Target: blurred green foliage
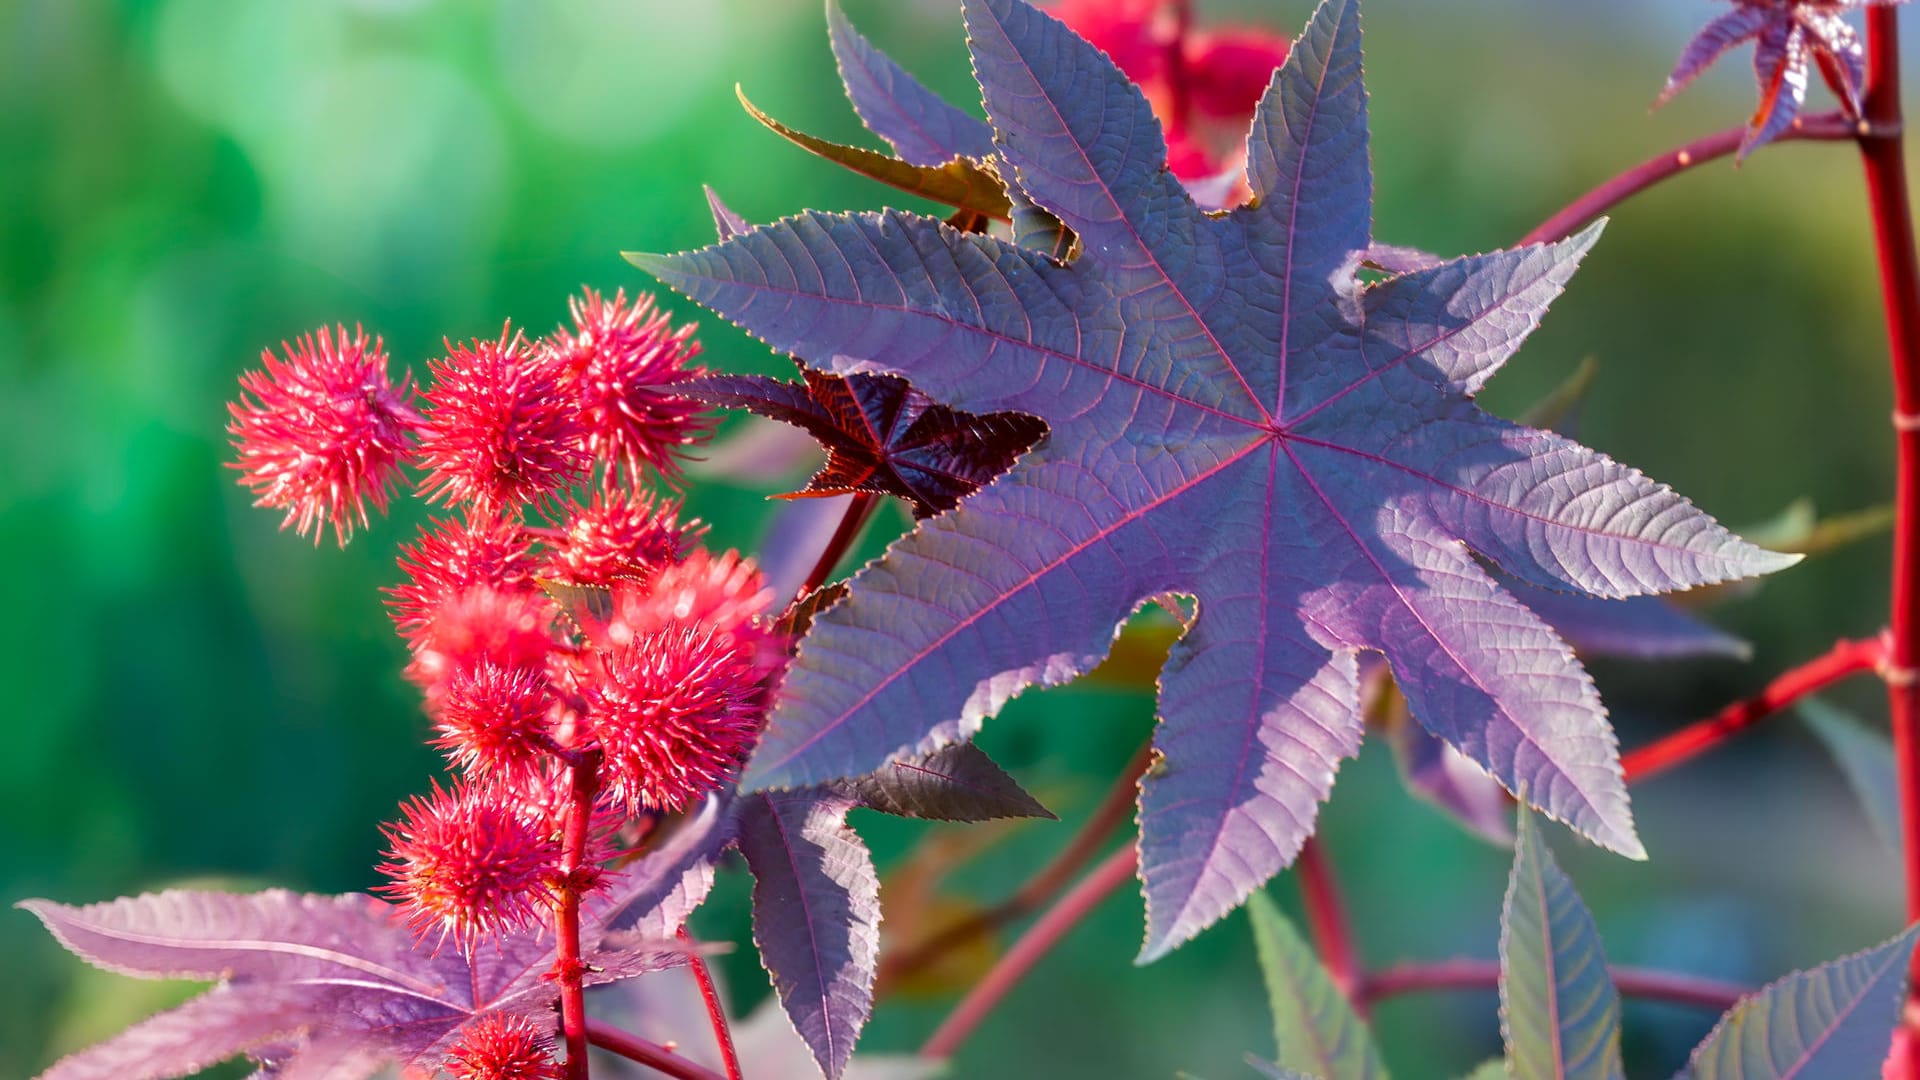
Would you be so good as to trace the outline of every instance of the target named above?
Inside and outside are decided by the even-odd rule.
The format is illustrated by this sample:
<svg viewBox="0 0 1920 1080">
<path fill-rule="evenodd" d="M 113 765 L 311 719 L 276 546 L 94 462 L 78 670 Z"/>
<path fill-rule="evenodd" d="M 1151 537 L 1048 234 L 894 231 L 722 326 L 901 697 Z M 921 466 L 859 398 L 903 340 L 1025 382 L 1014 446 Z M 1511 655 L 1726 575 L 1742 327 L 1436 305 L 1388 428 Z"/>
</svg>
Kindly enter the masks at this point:
<svg viewBox="0 0 1920 1080">
<path fill-rule="evenodd" d="M 7 567 L 0 672 L 11 705 L 0 762 L 0 897 L 88 901 L 190 881 L 337 891 L 372 886 L 378 823 L 436 767 L 376 590 L 394 580 L 393 551 L 422 517 L 410 504 L 342 550 L 307 545 L 248 504 L 226 468 L 223 404 L 260 349 L 327 321 L 364 322 L 417 370 L 445 336 L 492 334 L 506 317 L 544 332 L 579 286 L 649 288 L 616 254 L 706 243 L 703 180 L 749 218 L 898 201 L 760 131 L 732 100 L 735 79 L 779 117 L 831 138 L 862 138 L 838 91 L 815 0 L 516 0 L 467 4 L 444 0 L 8 0 L 0 5 L 0 551 Z M 1786 146 L 1688 177 L 1626 206 L 1543 330 L 1487 394 L 1497 411 L 1516 412 L 1591 354 L 1601 363 L 1582 438 L 1673 484 L 1734 525 L 1762 520 L 1803 494 L 1836 513 L 1877 503 L 1890 484 L 1882 342 L 1856 164 L 1843 147 Z M 1380 237 L 1447 253 L 1500 247 L 1589 184 L 1663 147 L 1745 115 L 1735 64 L 1661 115 L 1644 112 L 1677 42 L 1634 38 L 1630 25 L 1549 5 L 1496 17 L 1473 4 L 1371 0 L 1368 21 Z M 1740 746 L 1645 787 L 1635 801 L 1653 861 L 1630 865 L 1555 836 L 1617 959 L 1753 981 L 1881 939 L 1897 924 L 1897 876 L 1824 759 L 1784 720 Z M 959 1075 L 1240 1076 L 1242 1051 L 1271 1052 L 1248 933 L 1238 916 L 1152 968 L 1131 968 L 1141 924 L 1138 897 L 1111 903 L 1036 973 L 960 1059 Z M 1402 795 L 1378 747 L 1348 768 L 1323 821 L 1370 960 L 1491 954 L 1507 859 Z M 1769 671 L 1881 622 L 1885 543 L 1872 540 L 1805 564 L 1714 616 L 1757 643 L 1754 663 L 1596 667 L 1629 746 L 1759 684 Z M 1150 728 L 1150 699 L 1080 688 L 1026 698 L 988 729 L 985 742 L 1068 820 L 1025 827 L 951 877 L 955 888 L 985 901 L 1004 895 L 1057 847 Z M 0 1076 L 24 1076 L 182 993 L 82 970 L 19 912 L 0 915 Z M 1498 1049 L 1491 994 L 1394 1001 L 1378 1011 L 1385 1052 L 1403 1078 L 1456 1074 Z M 953 5 L 847 0 L 861 27 L 957 101 L 972 99 Z M 1630 1005 L 1629 1069 L 1672 1069 L 1709 1018 Z M 753 546 L 768 516 L 758 494 L 707 483 L 689 495 L 719 545 Z M 868 1045 L 909 1049 L 937 1020 L 941 1000 L 883 1005 Z M 780 363 L 737 333 L 709 323 L 704 338 L 714 367 L 775 372 Z M 745 884 L 731 880 L 702 919 L 706 933 L 744 942 Z M 1200 6 L 1290 28 L 1306 18 L 1308 0 Z M 902 858 L 926 826 L 866 819 L 883 864 Z M 726 961 L 740 998 L 765 994 L 749 948 Z M 1839 696 L 1875 716 L 1870 686 Z"/>
</svg>

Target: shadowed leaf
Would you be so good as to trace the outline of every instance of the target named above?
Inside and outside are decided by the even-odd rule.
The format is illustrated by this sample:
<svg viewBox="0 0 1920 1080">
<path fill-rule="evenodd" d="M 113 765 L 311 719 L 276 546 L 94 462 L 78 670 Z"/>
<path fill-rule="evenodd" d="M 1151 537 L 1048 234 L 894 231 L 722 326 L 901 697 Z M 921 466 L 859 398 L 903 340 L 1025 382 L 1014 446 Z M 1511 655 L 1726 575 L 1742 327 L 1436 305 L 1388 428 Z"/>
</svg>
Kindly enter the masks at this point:
<svg viewBox="0 0 1920 1080">
<path fill-rule="evenodd" d="M 1865 725 L 1856 717 L 1817 697 L 1806 697 L 1798 703 L 1799 712 L 1830 752 L 1858 799 L 1876 835 L 1893 851 L 1901 850 L 1899 791 L 1894 754 L 1890 739 Z"/>
<path fill-rule="evenodd" d="M 836 782 L 830 786 L 866 808 L 905 817 L 950 821 L 974 822 L 1006 818 L 1056 818 L 979 748 L 968 742 L 939 749 L 928 755 L 891 762 L 867 776 Z"/>
<path fill-rule="evenodd" d="M 795 792 L 744 796 L 737 825 L 737 842 L 754 876 L 754 939 L 784 1008 L 828 1078 L 840 1077 L 871 1010 L 873 982 L 877 967 L 879 909 L 878 880 L 866 848 L 843 820 L 851 802 L 832 796 Z"/>
<path fill-rule="evenodd" d="M 860 34 L 844 16 L 837 2 L 829 0 L 827 7 L 830 41 L 848 98 L 866 126 L 890 144 L 901 159 L 918 166 L 940 166 L 957 157 L 984 158 L 993 155 L 992 131 L 987 123 L 960 110 L 938 97 Z"/>
</svg>

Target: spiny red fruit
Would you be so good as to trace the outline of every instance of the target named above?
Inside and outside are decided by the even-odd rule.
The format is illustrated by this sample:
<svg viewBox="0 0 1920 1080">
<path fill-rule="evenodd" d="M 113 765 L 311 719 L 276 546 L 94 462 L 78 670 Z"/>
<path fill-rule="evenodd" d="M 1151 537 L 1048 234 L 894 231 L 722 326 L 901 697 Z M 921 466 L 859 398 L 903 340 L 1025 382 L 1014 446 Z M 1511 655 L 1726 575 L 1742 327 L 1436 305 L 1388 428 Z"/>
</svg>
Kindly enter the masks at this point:
<svg viewBox="0 0 1920 1080">
<path fill-rule="evenodd" d="M 433 612 L 416 636 L 414 657 L 405 674 L 436 700 L 445 692 L 447 682 L 456 672 L 476 670 L 484 662 L 505 669 L 544 671 L 554 642 L 551 629 L 556 614 L 551 602 L 538 593 L 475 584 L 453 595 Z"/>
<path fill-rule="evenodd" d="M 692 362 L 699 353 L 692 323 L 673 328 L 668 313 L 656 309 L 653 297 L 642 293 L 631 304 L 620 290 L 609 300 L 590 288 L 569 301 L 573 326 L 560 328 L 542 343 L 542 350 L 554 358 L 577 397 L 593 458 L 624 469 L 627 479 L 636 479 L 644 463 L 671 480 L 679 473 L 676 451 L 707 436 L 714 422 L 701 405 L 672 394 L 671 384 L 706 373 Z"/>
<path fill-rule="evenodd" d="M 434 381 L 426 396 L 430 405 L 420 455 L 429 472 L 422 491 L 433 501 L 471 503 L 483 518 L 515 506 L 531 503 L 582 478 L 590 463 L 577 403 L 565 384 L 561 367 L 543 351 L 532 350 L 510 326 L 495 341 L 475 340 L 468 345 L 447 344 L 448 357 L 430 363 Z"/>
<path fill-rule="evenodd" d="M 553 1060 L 553 1045 L 550 1036 L 526 1018 L 500 1013 L 487 1013 L 463 1026 L 444 1060 L 443 1067 L 457 1080 L 556 1080 L 563 1074 Z"/>
<path fill-rule="evenodd" d="M 264 350 L 261 369 L 241 375 L 241 397 L 229 405 L 229 430 L 240 459 L 233 466 L 243 472 L 241 483 L 256 495 L 255 505 L 286 509 L 282 527 L 293 525 L 302 536 L 312 530 L 316 544 L 327 523 L 345 545 L 356 523 L 367 524 L 366 503 L 384 512 L 420 419 L 411 407 L 413 388 L 405 373 L 397 384 L 390 380 L 382 341 L 357 328 L 350 337 L 342 326 L 333 333 L 324 327 L 292 344 L 282 343 L 283 360 Z"/>
<path fill-rule="evenodd" d="M 521 786 L 537 775 L 547 756 L 555 697 L 544 672 L 523 667 L 504 667 L 485 658 L 472 667 L 456 671 L 448 679 L 436 710 L 435 727 L 440 734 L 434 745 L 444 750 L 455 764 L 473 774 L 500 777 L 508 786 Z"/>
<path fill-rule="evenodd" d="M 398 899 L 404 917 L 421 937 L 437 930 L 442 941 L 450 936 L 464 952 L 471 953 L 479 939 L 533 927 L 542 921 L 552 897 L 552 886 L 558 875 L 561 856 L 557 825 L 540 805 L 494 783 L 462 779 L 446 790 L 434 783 L 431 793 L 403 804 L 401 821 L 382 827 L 390 843 L 390 859 L 378 869 L 394 880 L 380 890 Z"/>
<path fill-rule="evenodd" d="M 681 622 L 699 621 L 727 632 L 736 643 L 751 644 L 765 636 L 755 621 L 772 599 L 755 564 L 732 550 L 718 556 L 698 548 L 683 561 L 660 570 L 645 589 L 617 591 L 609 637 L 618 644 Z"/>
<path fill-rule="evenodd" d="M 697 521 L 682 525 L 677 519 L 679 503 L 669 500 L 657 502 L 649 495 L 618 490 L 597 492 L 589 506 L 577 509 L 549 555 L 546 575 L 568 584 L 610 586 L 620 581 L 645 582 L 659 569 L 679 561 L 689 540 L 700 531 Z"/>
<path fill-rule="evenodd" d="M 434 522 L 413 545 L 402 549 L 398 562 L 408 579 L 406 583 L 389 589 L 389 605 L 397 627 L 410 644 L 417 644 L 422 633 L 436 611 L 459 592 L 471 586 L 487 585 L 510 592 L 530 588 L 534 564 L 530 543 L 520 526 L 512 521 L 496 519 L 470 523 L 452 520 Z"/>
<path fill-rule="evenodd" d="M 751 650 L 743 649 L 727 634 L 710 625 L 687 621 L 646 633 L 601 657 L 589 691 L 588 724 L 604 755 L 602 773 L 609 796 L 633 809 L 680 811 L 733 776 L 754 744 L 761 722 L 764 672 Z"/>
</svg>

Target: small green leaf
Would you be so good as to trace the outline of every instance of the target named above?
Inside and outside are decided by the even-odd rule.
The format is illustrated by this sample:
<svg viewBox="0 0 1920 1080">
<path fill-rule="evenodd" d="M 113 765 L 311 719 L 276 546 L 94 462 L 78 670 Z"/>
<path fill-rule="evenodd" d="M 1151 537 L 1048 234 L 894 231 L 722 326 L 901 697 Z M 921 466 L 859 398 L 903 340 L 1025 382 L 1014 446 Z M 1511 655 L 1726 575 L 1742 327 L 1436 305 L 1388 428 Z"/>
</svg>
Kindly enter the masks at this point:
<svg viewBox="0 0 1920 1080">
<path fill-rule="evenodd" d="M 1502 1059 L 1497 1058 L 1485 1062 L 1466 1076 L 1463 1080 L 1508 1080 L 1510 1074 L 1506 1062 Z"/>
<path fill-rule="evenodd" d="M 1385 1080 L 1386 1073 L 1369 1031 L 1334 985 L 1309 946 L 1266 894 L 1257 890 L 1249 897 L 1248 911 L 1273 1013 L 1280 1068 L 1333 1080 Z"/>
<path fill-rule="evenodd" d="M 1798 710 L 1832 755 L 1864 808 L 1870 824 L 1882 841 L 1897 852 L 1901 845 L 1898 783 L 1891 741 L 1849 713 L 1815 697 L 1807 697 L 1799 703 Z"/>
<path fill-rule="evenodd" d="M 1879 946 L 1779 980 L 1746 999 L 1730 1010 L 1695 1052 L 1679 1080 L 1872 1080 L 1879 1077 L 1900 1013 L 1899 1005 L 1919 925 Z"/>
<path fill-rule="evenodd" d="M 1003 182 L 986 164 L 960 156 L 938 166 L 921 166 L 872 150 L 834 143 L 789 127 L 757 108 L 737 86 L 736 93 L 746 112 L 771 130 L 798 146 L 861 175 L 930 201 L 983 215 L 1002 222 L 1011 221 L 1012 207 Z"/>
<path fill-rule="evenodd" d="M 1501 1018 L 1513 1080 L 1620 1080 L 1620 1000 L 1610 978 L 1593 918 L 1541 839 L 1531 815 L 1520 813 L 1515 863 L 1506 897 L 1501 933 Z"/>
</svg>

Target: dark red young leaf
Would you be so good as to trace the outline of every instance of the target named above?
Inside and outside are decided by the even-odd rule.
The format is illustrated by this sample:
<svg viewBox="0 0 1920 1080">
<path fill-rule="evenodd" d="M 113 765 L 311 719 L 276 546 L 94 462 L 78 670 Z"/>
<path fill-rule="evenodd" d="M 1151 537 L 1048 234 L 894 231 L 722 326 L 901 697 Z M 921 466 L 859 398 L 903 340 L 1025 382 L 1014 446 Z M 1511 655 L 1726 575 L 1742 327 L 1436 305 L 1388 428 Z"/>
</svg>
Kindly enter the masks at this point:
<svg viewBox="0 0 1920 1080">
<path fill-rule="evenodd" d="M 1906 0 L 1731 0 L 1735 7 L 1706 25 L 1685 48 L 1656 105 L 1668 102 L 1723 55 L 1749 40 L 1755 43 L 1754 65 L 1760 97 L 1740 152 L 1742 157 L 1787 131 L 1800 114 L 1808 86 L 1811 65 L 1817 64 L 1850 115 L 1859 113 L 1865 81 L 1865 60 L 1860 36 L 1844 17 L 1849 11 L 1865 7 L 1892 6 Z"/>
<path fill-rule="evenodd" d="M 682 393 L 711 405 L 745 409 L 804 429 L 828 451 L 827 463 L 794 498 L 862 492 L 892 495 L 912 503 L 916 517 L 927 517 L 953 507 L 958 501 L 1009 468 L 1047 429 L 1040 420 L 1011 411 L 975 415 L 940 405 L 898 376 L 875 374 L 836 375 L 803 369 L 803 383 L 789 383 L 761 376 L 711 376 L 688 384 Z"/>
</svg>

